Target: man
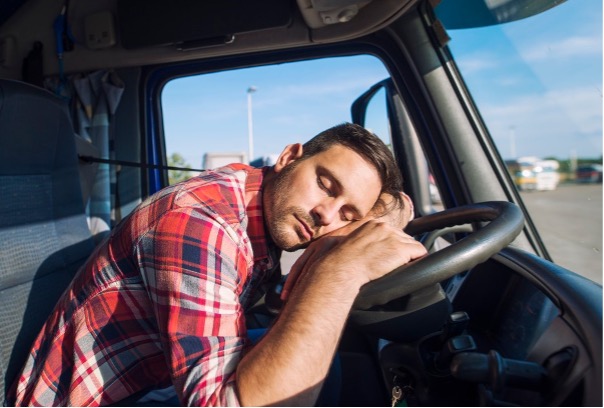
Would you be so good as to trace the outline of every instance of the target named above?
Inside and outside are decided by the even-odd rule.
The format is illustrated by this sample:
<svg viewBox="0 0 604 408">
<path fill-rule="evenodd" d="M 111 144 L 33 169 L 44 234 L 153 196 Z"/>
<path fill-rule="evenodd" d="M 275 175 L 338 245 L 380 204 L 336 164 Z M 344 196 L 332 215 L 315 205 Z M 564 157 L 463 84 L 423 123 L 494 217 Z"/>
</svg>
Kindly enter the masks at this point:
<svg viewBox="0 0 604 408">
<path fill-rule="evenodd" d="M 40 333 L 20 377 L 7 398 L 14 405 L 106 405 L 143 396 L 149 392 L 173 385 L 182 405 L 313 405 L 326 375 L 353 300 L 362 285 L 423 254 L 425 249 L 401 230 L 376 221 L 367 221 L 323 256 L 313 257 L 298 275 L 278 320 L 253 348 L 246 334 L 244 314 L 260 285 L 271 277 L 277 266 L 280 249 L 294 250 L 365 217 L 375 208 L 382 193 L 400 203 L 401 180 L 390 152 L 378 138 L 357 125 L 343 124 L 323 132 L 304 145 L 287 145 L 273 168 L 255 169 L 242 165 L 231 165 L 164 189 L 145 201 L 100 245 L 74 279 Z"/>
</svg>

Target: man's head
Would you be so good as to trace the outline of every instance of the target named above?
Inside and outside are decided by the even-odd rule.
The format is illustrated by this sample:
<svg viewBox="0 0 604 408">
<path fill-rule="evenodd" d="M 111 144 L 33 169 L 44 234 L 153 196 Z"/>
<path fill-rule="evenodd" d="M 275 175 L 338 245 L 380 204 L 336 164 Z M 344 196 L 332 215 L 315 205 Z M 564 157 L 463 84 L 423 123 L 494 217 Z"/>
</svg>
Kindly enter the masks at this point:
<svg viewBox="0 0 604 408">
<path fill-rule="evenodd" d="M 293 250 L 304 247 L 312 240 L 364 217 L 373 209 L 382 193 L 387 193 L 399 200 L 398 192 L 402 191 L 402 179 L 391 154 L 387 147 L 378 137 L 358 125 L 342 124 L 324 131 L 303 145 L 297 144 L 287 146 L 281 154 L 266 181 L 264 197 L 265 219 L 269 232 L 277 245 L 286 250 Z"/>
</svg>

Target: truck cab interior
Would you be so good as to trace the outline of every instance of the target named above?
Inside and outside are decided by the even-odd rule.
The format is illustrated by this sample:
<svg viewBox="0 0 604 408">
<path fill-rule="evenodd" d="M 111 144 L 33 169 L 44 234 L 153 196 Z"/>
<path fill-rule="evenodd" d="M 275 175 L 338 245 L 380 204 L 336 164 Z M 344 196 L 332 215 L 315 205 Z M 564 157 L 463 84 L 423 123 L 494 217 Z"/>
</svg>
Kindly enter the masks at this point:
<svg viewBox="0 0 604 408">
<path fill-rule="evenodd" d="M 172 111 L 165 96 L 175 80 L 193 77 L 222 78 L 225 94 L 230 74 L 239 70 L 284 68 L 292 64 L 310 64 L 318 84 L 325 73 L 312 63 L 345 61 L 334 75 L 346 76 L 346 66 L 368 56 L 380 64 L 384 76 L 368 84 L 365 78 L 356 78 L 363 89 L 354 99 L 341 102 L 329 88 L 320 99 L 344 106 L 348 121 L 379 131 L 390 146 L 405 180 L 405 190 L 415 203 L 416 218 L 405 230 L 428 247 L 430 255 L 365 286 L 356 300 L 338 350 L 343 370 L 339 404 L 343 406 L 378 406 L 402 403 L 412 406 L 602 406 L 602 285 L 554 263 L 515 185 L 449 49 L 448 30 L 500 25 L 531 18 L 560 6 L 561 0 L 464 0 L 232 0 L 212 1 L 172 0 L 10 0 L 0 4 L 0 208 L 0 358 L 2 398 L 18 376 L 33 341 L 62 292 L 99 242 L 144 199 L 170 184 L 178 171 L 194 176 L 203 163 L 173 163 L 170 147 L 179 137 L 167 124 Z M 192 120 L 201 120 L 236 108 L 208 83 L 209 104 L 186 111 Z M 278 310 L 271 305 L 270 292 L 248 312 L 249 328 L 268 327 Z M 225 131 L 195 143 L 223 142 L 221 150 L 247 151 L 239 157 L 254 160 L 244 141 L 235 141 L 223 118 Z M 284 137 L 274 147 L 276 153 L 290 142 Z M 375 105 L 381 106 L 379 119 L 373 114 Z M 299 121 L 313 121 L 297 111 Z M 283 124 L 283 134 L 297 125 Z M 430 186 L 438 189 L 438 203 Z"/>
</svg>

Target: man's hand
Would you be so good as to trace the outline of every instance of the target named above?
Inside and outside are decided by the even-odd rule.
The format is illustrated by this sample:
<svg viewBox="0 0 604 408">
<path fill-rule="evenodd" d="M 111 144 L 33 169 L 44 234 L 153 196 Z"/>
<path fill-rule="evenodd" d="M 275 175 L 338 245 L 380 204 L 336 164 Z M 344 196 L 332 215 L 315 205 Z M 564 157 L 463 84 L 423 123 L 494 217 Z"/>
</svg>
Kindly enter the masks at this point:
<svg viewBox="0 0 604 408">
<path fill-rule="evenodd" d="M 366 276 L 367 282 L 380 277 L 399 266 L 403 265 L 426 254 L 425 248 L 402 230 L 413 217 L 413 207 L 410 198 L 401 192 L 405 205 L 401 207 L 396 205 L 396 201 L 391 195 L 383 194 L 380 198 L 380 203 L 362 220 L 351 223 L 344 227 L 330 233 L 311 244 L 294 264 L 291 269 L 281 294 L 281 299 L 286 300 L 295 284 L 305 271 L 313 268 L 313 264 L 321 260 L 337 246 L 341 244 L 335 253 L 322 262 L 334 262 L 338 268 L 345 267 L 348 263 L 354 272 L 364 267 L 359 277 Z M 394 265 L 388 270 L 390 264 Z M 375 260 L 373 255 L 378 255 Z M 392 250 L 392 254 L 386 255 Z"/>
</svg>

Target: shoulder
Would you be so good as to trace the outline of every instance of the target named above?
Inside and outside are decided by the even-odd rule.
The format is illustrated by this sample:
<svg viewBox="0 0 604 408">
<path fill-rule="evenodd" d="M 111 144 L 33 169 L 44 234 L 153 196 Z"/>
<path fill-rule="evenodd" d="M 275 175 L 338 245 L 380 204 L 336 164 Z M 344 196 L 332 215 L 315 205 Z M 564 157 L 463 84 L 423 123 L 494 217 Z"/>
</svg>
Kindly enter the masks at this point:
<svg viewBox="0 0 604 408">
<path fill-rule="evenodd" d="M 178 186 L 174 193 L 174 199 L 172 204 L 174 208 L 192 208 L 210 214 L 214 214 L 231 221 L 240 220 L 245 216 L 246 205 L 245 198 L 246 185 L 250 172 L 255 170 L 247 165 L 239 164 L 235 164 L 206 171 Z"/>
<path fill-rule="evenodd" d="M 200 174 L 185 181 L 166 187 L 152 195 L 139 205 L 132 215 L 143 224 L 150 225 L 154 224 L 167 213 L 174 211 L 183 212 L 192 211 L 230 217 L 234 215 L 241 216 L 245 211 L 245 203 L 244 199 L 246 182 L 249 172 L 254 169 L 248 166 L 237 164 L 201 172 Z"/>
<path fill-rule="evenodd" d="M 206 171 L 190 179 L 163 189 L 148 198 L 134 211 L 124 225 L 115 232 L 119 237 L 119 242 L 125 239 L 130 242 L 140 243 L 151 237 L 164 236 L 194 236 L 205 231 L 213 236 L 221 229 L 233 242 L 245 241 L 247 218 L 245 200 L 246 185 L 249 174 L 257 169 L 244 165 L 237 164 Z"/>
<path fill-rule="evenodd" d="M 185 233 L 205 227 L 205 229 L 219 228 L 226 229 L 228 235 L 232 235 L 232 239 L 239 241 L 240 236 L 245 233 L 245 225 L 247 220 L 245 194 L 248 175 L 256 169 L 242 164 L 236 164 L 202 172 L 193 178 L 166 188 L 157 193 L 148 200 L 148 204 L 142 206 L 137 210 L 133 220 L 139 235 L 142 236 L 151 231 L 159 229 L 168 231 Z"/>
</svg>

